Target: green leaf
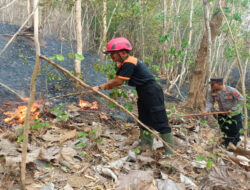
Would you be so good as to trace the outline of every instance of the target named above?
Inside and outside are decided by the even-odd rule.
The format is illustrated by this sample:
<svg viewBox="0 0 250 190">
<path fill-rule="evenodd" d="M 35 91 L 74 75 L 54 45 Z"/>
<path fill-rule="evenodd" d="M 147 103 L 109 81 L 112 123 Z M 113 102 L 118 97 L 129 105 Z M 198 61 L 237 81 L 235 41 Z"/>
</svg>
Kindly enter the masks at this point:
<svg viewBox="0 0 250 190">
<path fill-rule="evenodd" d="M 75 146 L 77 147 L 85 147 L 87 145 L 84 143 L 80 143 Z"/>
<path fill-rule="evenodd" d="M 160 43 L 162 43 L 166 41 L 170 41 L 171 39 L 171 35 L 169 34 L 166 35 L 161 37 L 158 41 Z"/>
<path fill-rule="evenodd" d="M 239 133 L 242 134 L 244 134 L 244 130 L 242 129 L 240 129 Z"/>
<path fill-rule="evenodd" d="M 84 60 L 84 56 L 79 54 L 75 54 L 75 58 L 80 61 Z"/>
<path fill-rule="evenodd" d="M 45 168 L 51 168 L 54 167 L 50 164 L 45 164 Z"/>
<path fill-rule="evenodd" d="M 80 156 L 81 155 L 83 157 L 87 154 L 85 152 L 81 152 Z"/>
<path fill-rule="evenodd" d="M 112 108 L 116 105 L 114 103 L 110 102 L 109 102 L 108 106 L 110 107 L 108 108 Z"/>
<path fill-rule="evenodd" d="M 69 53 L 67 54 L 70 59 L 73 59 L 73 54 L 71 53 Z"/>
<path fill-rule="evenodd" d="M 202 156 L 197 156 L 196 159 L 196 161 L 202 161 Z"/>
<path fill-rule="evenodd" d="M 93 134 L 97 132 L 97 131 L 98 130 L 94 129 L 90 131 L 89 134 Z"/>
<path fill-rule="evenodd" d="M 18 142 L 22 142 L 24 137 L 23 133 L 22 135 L 18 136 L 17 141 Z"/>
<path fill-rule="evenodd" d="M 101 138 L 96 141 L 99 143 L 100 143 L 104 140 Z"/>
<path fill-rule="evenodd" d="M 206 164 L 206 168 L 209 169 L 212 167 L 213 163 L 211 160 L 208 160 Z"/>
<path fill-rule="evenodd" d="M 216 162 L 216 154 L 211 154 L 211 159 L 212 157 L 213 162 Z"/>
<path fill-rule="evenodd" d="M 65 60 L 64 56 L 60 54 L 56 54 L 55 57 L 58 61 L 64 61 Z"/>
<path fill-rule="evenodd" d="M 241 19 L 242 15 L 240 13 L 236 13 L 233 15 L 233 19 L 236 21 L 242 22 L 242 17 Z"/>
<path fill-rule="evenodd" d="M 141 152 L 139 148 L 136 148 L 135 151 L 136 154 L 139 154 Z"/>
<path fill-rule="evenodd" d="M 83 137 L 87 137 L 89 135 L 87 133 L 81 132 L 77 134 L 77 136 L 78 138 Z"/>
</svg>

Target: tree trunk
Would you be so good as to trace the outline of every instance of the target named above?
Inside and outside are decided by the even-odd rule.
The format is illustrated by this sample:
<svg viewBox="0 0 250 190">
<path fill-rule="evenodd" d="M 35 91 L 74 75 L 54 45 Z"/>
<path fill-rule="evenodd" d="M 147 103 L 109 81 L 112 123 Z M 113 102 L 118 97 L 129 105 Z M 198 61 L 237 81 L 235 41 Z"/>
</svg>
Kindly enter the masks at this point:
<svg viewBox="0 0 250 190">
<path fill-rule="evenodd" d="M 76 31 L 77 50 L 77 54 L 82 55 L 82 35 L 81 18 L 81 0 L 76 0 L 75 3 L 75 11 Z M 75 66 L 75 76 L 79 78 L 81 78 L 81 61 L 75 58 L 75 62 L 74 60 Z"/>
<path fill-rule="evenodd" d="M 30 115 L 32 106 L 34 101 L 35 101 L 36 87 L 36 79 L 39 71 L 40 65 L 40 49 L 39 38 L 38 34 L 39 34 L 38 30 L 39 24 L 39 8 L 37 6 L 39 2 L 39 0 L 34 0 L 34 7 L 37 7 L 37 8 L 34 14 L 34 37 L 36 52 L 36 61 L 33 72 L 30 85 L 30 98 L 29 98 L 27 110 L 24 123 L 23 140 L 22 153 L 21 172 L 21 182 L 22 188 L 23 190 L 25 189 L 26 163 L 27 152 L 28 142 L 28 137 L 30 125 L 29 123 L 30 119 Z"/>
<path fill-rule="evenodd" d="M 107 24 L 106 20 L 107 14 L 107 1 L 105 0 L 103 0 L 103 24 L 102 35 L 101 46 L 101 50 L 100 55 L 102 63 L 104 60 L 105 55 L 103 53 L 105 50 L 105 44 L 107 36 Z"/>
<path fill-rule="evenodd" d="M 164 37 L 167 33 L 167 0 L 163 0 L 163 13 L 164 17 L 163 24 L 163 30 L 162 34 Z M 166 46 L 165 42 L 163 42 L 162 47 L 162 60 L 160 68 L 160 74 L 163 74 L 164 72 L 164 70 L 166 62 Z"/>
<path fill-rule="evenodd" d="M 237 63 L 237 59 L 235 59 L 228 69 L 224 77 L 223 81 L 224 85 L 225 83 L 226 85 L 229 78 L 230 74 L 232 71 L 234 67 Z"/>
<path fill-rule="evenodd" d="M 207 47 L 208 49 L 207 33 L 204 29 L 202 41 L 201 42 L 199 52 L 198 50 L 197 56 L 195 62 L 195 66 L 193 74 L 191 81 L 188 98 L 186 104 L 186 105 L 191 107 L 193 108 L 204 109 L 205 101 L 204 94 L 203 94 L 205 78 L 206 78 L 207 64 Z M 221 25 L 223 19 L 223 15 L 218 11 L 216 11 L 213 15 L 210 22 L 211 34 L 211 42 L 213 43 L 217 34 L 217 32 Z M 223 4 L 225 5 L 225 0 L 222 0 Z"/>
<path fill-rule="evenodd" d="M 184 77 L 183 77 L 187 70 L 186 61 L 188 50 L 190 47 L 191 42 L 192 38 L 193 29 L 192 28 L 192 23 L 193 9 L 194 5 L 193 7 L 193 0 L 191 0 L 190 11 L 189 27 L 189 34 L 188 43 L 187 47 L 185 51 L 183 60 L 182 65 L 180 76 L 178 87 L 180 88 L 182 86 Z"/>
<path fill-rule="evenodd" d="M 33 1 L 31 0 L 27 0 L 27 16 L 30 15 L 34 7 L 35 7 Z M 31 27 L 29 28 L 34 27 L 34 21 L 32 18 L 27 24 L 28 29 L 29 27 Z"/>
<path fill-rule="evenodd" d="M 207 61 L 206 66 L 207 64 L 207 69 L 206 76 L 209 77 L 211 72 L 211 63 L 212 49 L 211 32 L 211 31 L 209 23 L 209 13 L 208 2 L 207 0 L 203 0 L 204 14 L 205 23 L 207 36 Z M 208 77 L 206 81 L 210 80 L 209 79 Z"/>
<path fill-rule="evenodd" d="M 141 53 L 140 60 L 141 58 L 143 62 L 144 60 L 144 26 L 143 22 L 144 22 L 143 16 L 144 18 L 143 11 L 144 13 L 143 7 L 144 9 L 143 2 L 144 4 L 143 0 L 139 0 L 140 8 L 140 12 L 141 10 L 140 15 L 140 41 L 141 45 L 140 50 L 141 48 Z"/>
</svg>

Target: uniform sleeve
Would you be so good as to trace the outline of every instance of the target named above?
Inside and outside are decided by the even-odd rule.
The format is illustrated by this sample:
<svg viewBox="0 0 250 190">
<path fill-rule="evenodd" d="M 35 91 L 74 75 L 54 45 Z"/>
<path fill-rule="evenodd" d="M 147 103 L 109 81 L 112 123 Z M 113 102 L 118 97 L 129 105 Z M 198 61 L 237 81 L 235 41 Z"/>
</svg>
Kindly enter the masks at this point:
<svg viewBox="0 0 250 190">
<path fill-rule="evenodd" d="M 208 96 L 208 100 L 206 106 L 206 111 L 211 112 L 212 108 L 214 104 L 214 100 L 211 94 L 211 91 Z"/>
<path fill-rule="evenodd" d="M 232 94 L 235 101 L 234 101 L 232 109 L 233 111 L 237 110 L 243 106 L 244 101 L 244 97 L 240 94 L 238 90 L 234 88 L 232 88 Z"/>
<path fill-rule="evenodd" d="M 118 78 L 126 80 L 130 80 L 131 77 L 134 71 L 135 67 L 135 65 L 131 63 L 127 62 L 123 64 L 121 68 L 117 71 L 116 76 L 116 78 Z"/>
</svg>

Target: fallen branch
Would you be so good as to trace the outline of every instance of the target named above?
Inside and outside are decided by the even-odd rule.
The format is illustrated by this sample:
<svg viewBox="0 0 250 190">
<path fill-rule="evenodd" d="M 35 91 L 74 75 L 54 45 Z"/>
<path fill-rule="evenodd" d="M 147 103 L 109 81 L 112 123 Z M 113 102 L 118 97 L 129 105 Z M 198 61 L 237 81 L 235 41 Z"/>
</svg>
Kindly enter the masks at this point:
<svg viewBox="0 0 250 190">
<path fill-rule="evenodd" d="M 210 112 L 208 113 L 203 113 L 193 114 L 189 114 L 181 116 L 178 117 L 189 117 L 204 116 L 212 115 L 223 114 L 229 114 L 229 112 Z"/>
<path fill-rule="evenodd" d="M 39 57 L 44 60 L 46 61 L 61 71 L 65 73 L 80 84 L 82 86 L 98 94 L 104 98 L 105 99 L 113 103 L 120 108 L 125 112 L 128 114 L 137 122 L 144 128 L 148 130 L 150 132 L 165 145 L 175 154 L 179 156 L 182 156 L 174 150 L 173 149 L 172 147 L 168 145 L 168 143 L 163 140 L 157 133 L 141 122 L 133 113 L 129 112 L 126 108 L 121 105 L 116 101 L 110 98 L 101 92 L 92 88 L 92 87 L 83 82 L 82 80 L 76 77 L 69 71 L 58 65 L 57 64 L 46 57 L 42 55 L 39 56 Z"/>
<path fill-rule="evenodd" d="M 13 93 L 17 96 L 22 100 L 24 100 L 24 97 L 23 97 L 16 92 L 12 89 L 6 85 L 0 82 L 0 85 L 7 89 L 8 90 Z"/>
<path fill-rule="evenodd" d="M 91 90 L 90 90 L 83 92 L 71 93 L 64 95 L 57 96 L 49 98 L 49 100 L 60 98 L 71 96 L 82 95 L 92 93 L 94 92 Z"/>
<path fill-rule="evenodd" d="M 249 160 L 250 158 L 250 151 L 242 149 L 242 148 L 234 146 L 232 143 L 229 143 L 229 148 L 233 150 L 234 154 L 238 155 L 242 155 L 248 158 Z"/>
</svg>

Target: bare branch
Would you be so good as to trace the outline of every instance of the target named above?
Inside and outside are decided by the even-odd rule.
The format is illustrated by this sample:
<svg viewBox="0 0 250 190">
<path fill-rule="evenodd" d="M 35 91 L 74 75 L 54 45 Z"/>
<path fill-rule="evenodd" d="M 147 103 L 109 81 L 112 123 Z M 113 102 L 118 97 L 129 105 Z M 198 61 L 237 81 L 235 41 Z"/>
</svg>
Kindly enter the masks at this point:
<svg viewBox="0 0 250 190">
<path fill-rule="evenodd" d="M 28 17 L 23 24 L 18 30 L 12 37 L 1 51 L 0 53 L 0 57 L 3 53 L 13 41 L 20 32 L 28 22 L 35 12 L 38 7 L 40 0 L 38 0 L 38 4 L 37 5 L 33 11 Z"/>
<path fill-rule="evenodd" d="M 14 2 L 18 0 L 13 0 L 13 1 L 2 7 L 0 7 L 0 10 L 7 8 L 14 3 L 16 3 Z"/>
</svg>

